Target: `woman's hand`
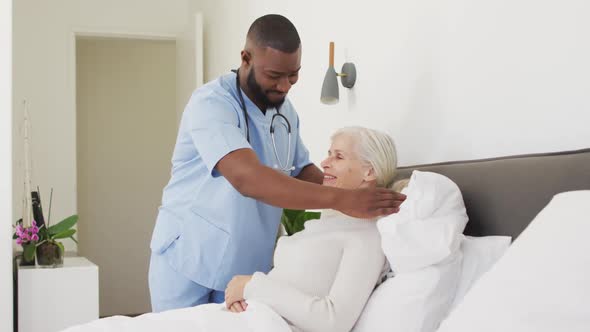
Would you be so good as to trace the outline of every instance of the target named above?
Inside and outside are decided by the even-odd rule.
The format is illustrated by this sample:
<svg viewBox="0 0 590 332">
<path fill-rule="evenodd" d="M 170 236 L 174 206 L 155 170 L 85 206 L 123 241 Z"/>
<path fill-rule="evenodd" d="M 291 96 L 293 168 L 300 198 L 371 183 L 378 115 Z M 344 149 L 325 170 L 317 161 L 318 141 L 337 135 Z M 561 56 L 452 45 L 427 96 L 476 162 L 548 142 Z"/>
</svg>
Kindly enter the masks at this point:
<svg viewBox="0 0 590 332">
<path fill-rule="evenodd" d="M 240 301 L 237 301 L 230 305 L 229 309 L 231 312 L 238 313 L 245 311 L 248 305 L 244 300 Z"/>
<path fill-rule="evenodd" d="M 231 309 L 235 306 L 233 305 L 237 303 L 244 300 L 244 296 L 243 296 L 245 285 L 251 280 L 252 276 L 250 275 L 235 275 L 232 279 L 228 284 L 225 293 L 225 300 L 227 309 Z M 240 305 L 244 309 L 241 311 L 245 310 L 245 306 Z M 237 305 L 235 309 L 239 308 Z"/>
</svg>

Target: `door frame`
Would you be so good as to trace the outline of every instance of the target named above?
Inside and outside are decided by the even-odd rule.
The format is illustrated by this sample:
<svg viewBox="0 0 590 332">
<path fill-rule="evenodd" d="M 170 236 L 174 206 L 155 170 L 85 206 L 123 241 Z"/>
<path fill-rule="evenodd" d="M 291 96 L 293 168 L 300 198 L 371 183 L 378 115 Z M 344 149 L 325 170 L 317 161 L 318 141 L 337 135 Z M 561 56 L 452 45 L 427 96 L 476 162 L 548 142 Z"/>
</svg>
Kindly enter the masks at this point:
<svg viewBox="0 0 590 332">
<path fill-rule="evenodd" d="M 75 202 L 76 210 L 78 210 L 78 142 L 77 138 L 78 128 L 78 124 L 77 120 L 78 116 L 77 103 L 77 86 L 76 49 L 77 45 L 76 41 L 78 37 L 84 37 L 132 39 L 153 40 L 160 40 L 177 41 L 177 35 L 134 31 L 132 32 L 120 30 L 77 28 L 72 28 L 68 33 L 67 69 L 67 89 L 69 94 L 68 98 L 72 110 L 73 110 L 75 134 L 76 139 L 75 142 L 75 186 L 76 194 L 74 198 Z M 76 243 L 73 248 L 65 248 L 70 250 L 74 249 L 78 253 L 78 247 Z"/>
<path fill-rule="evenodd" d="M 0 310 L 2 318 L 0 322 L 0 330 L 13 331 L 17 321 L 13 320 L 16 309 L 13 302 L 16 291 L 13 287 L 13 254 L 12 226 L 14 222 L 13 209 L 12 183 L 13 179 L 13 139 L 12 134 L 13 122 L 12 97 L 13 89 L 13 64 L 12 60 L 13 42 L 13 6 L 12 1 L 0 1 L 0 50 L 0 70 L 3 74 L 0 79 L 0 182 L 5 183 L 0 190 L 0 281 L 0 291 L 3 295 L 0 301 Z"/>
</svg>

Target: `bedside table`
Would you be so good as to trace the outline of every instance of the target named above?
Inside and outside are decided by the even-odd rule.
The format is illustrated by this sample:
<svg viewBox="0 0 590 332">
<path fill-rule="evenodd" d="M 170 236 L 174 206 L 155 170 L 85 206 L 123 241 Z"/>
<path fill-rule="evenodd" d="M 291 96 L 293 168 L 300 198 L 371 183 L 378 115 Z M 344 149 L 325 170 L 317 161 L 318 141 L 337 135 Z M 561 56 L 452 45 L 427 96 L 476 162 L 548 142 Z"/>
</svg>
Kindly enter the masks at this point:
<svg viewBox="0 0 590 332">
<path fill-rule="evenodd" d="M 18 332 L 51 332 L 60 331 L 71 326 L 85 323 L 99 318 L 99 300 L 98 267 L 87 259 L 83 257 L 64 257 L 64 263 L 62 267 L 54 268 L 42 268 L 38 266 L 18 266 L 18 288 L 17 292 L 18 308 Z"/>
</svg>

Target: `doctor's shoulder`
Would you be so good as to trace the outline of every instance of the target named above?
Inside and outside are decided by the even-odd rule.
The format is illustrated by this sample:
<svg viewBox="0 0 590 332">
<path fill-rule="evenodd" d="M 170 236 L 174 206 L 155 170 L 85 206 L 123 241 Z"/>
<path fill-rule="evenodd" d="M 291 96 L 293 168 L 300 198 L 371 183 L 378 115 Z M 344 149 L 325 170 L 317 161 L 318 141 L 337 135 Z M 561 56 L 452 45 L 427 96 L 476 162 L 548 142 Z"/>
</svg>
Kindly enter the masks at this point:
<svg viewBox="0 0 590 332">
<path fill-rule="evenodd" d="M 226 115 L 233 116 L 238 114 L 238 106 L 231 94 L 227 91 L 222 89 L 201 89 L 199 88 L 193 92 L 188 102 L 184 112 L 195 113 L 199 113 L 206 116 L 212 116 L 221 115 L 218 113 L 223 113 Z"/>
</svg>

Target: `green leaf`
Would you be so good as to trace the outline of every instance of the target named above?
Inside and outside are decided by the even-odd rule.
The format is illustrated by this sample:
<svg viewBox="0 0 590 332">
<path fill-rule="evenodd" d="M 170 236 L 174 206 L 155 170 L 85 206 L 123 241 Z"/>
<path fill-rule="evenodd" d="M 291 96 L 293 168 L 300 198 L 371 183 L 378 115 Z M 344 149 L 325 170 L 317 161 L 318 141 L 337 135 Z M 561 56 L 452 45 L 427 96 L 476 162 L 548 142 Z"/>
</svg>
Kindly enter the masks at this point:
<svg viewBox="0 0 590 332">
<path fill-rule="evenodd" d="M 24 249 L 23 254 L 25 260 L 27 261 L 31 261 L 34 259 L 36 246 L 33 244 L 28 244 L 30 245 L 25 245 L 23 249 Z"/>
<path fill-rule="evenodd" d="M 289 212 L 285 213 L 283 211 L 283 215 L 281 217 L 281 222 L 285 228 L 285 232 L 290 236 L 294 234 L 293 229 L 293 220 L 289 219 Z"/>
<path fill-rule="evenodd" d="M 284 209 L 283 214 L 281 218 L 281 223 L 284 225 L 286 233 L 290 236 L 304 229 L 304 223 L 309 220 L 314 219 L 319 219 L 321 214 L 320 212 L 307 212 L 304 210 L 294 210 Z"/>
<path fill-rule="evenodd" d="M 68 230 L 76 224 L 78 220 L 78 216 L 77 215 L 73 215 L 48 228 L 49 234 L 53 235 L 64 232 L 64 231 Z"/>
<path fill-rule="evenodd" d="M 71 241 L 72 239 L 77 245 L 78 243 L 78 241 L 72 236 L 70 236 Z"/>
<path fill-rule="evenodd" d="M 304 216 L 305 221 L 310 220 L 316 219 L 320 219 L 321 215 L 321 212 L 306 212 L 305 211 Z"/>
<path fill-rule="evenodd" d="M 287 218 L 291 221 L 294 221 L 297 217 L 305 212 L 306 211 L 300 210 L 298 210 L 284 209 L 283 212 Z"/>
<path fill-rule="evenodd" d="M 303 230 L 305 222 L 312 219 L 319 219 L 321 213 L 317 212 L 305 212 L 301 214 L 300 214 L 297 218 L 293 223 L 293 233 L 295 233 Z"/>
<path fill-rule="evenodd" d="M 61 251 L 62 256 L 65 253 L 65 249 L 63 245 L 64 244 L 58 241 L 56 241 L 56 243 L 59 247 Z"/>
<path fill-rule="evenodd" d="M 16 231 L 13 235 L 12 239 L 14 240 L 18 238 L 18 237 L 16 233 Z"/>
<path fill-rule="evenodd" d="M 281 222 L 283 225 L 287 234 L 288 235 L 290 236 L 292 234 L 290 221 L 287 215 L 283 210 L 283 214 L 281 216 Z"/>
<path fill-rule="evenodd" d="M 45 225 L 42 225 L 39 229 L 38 235 L 39 237 L 39 241 L 41 241 L 45 240 L 50 239 L 50 235 Z"/>
<path fill-rule="evenodd" d="M 69 229 L 59 233 L 52 236 L 53 239 L 61 239 L 70 237 L 77 232 L 76 231 L 75 229 Z"/>
</svg>

